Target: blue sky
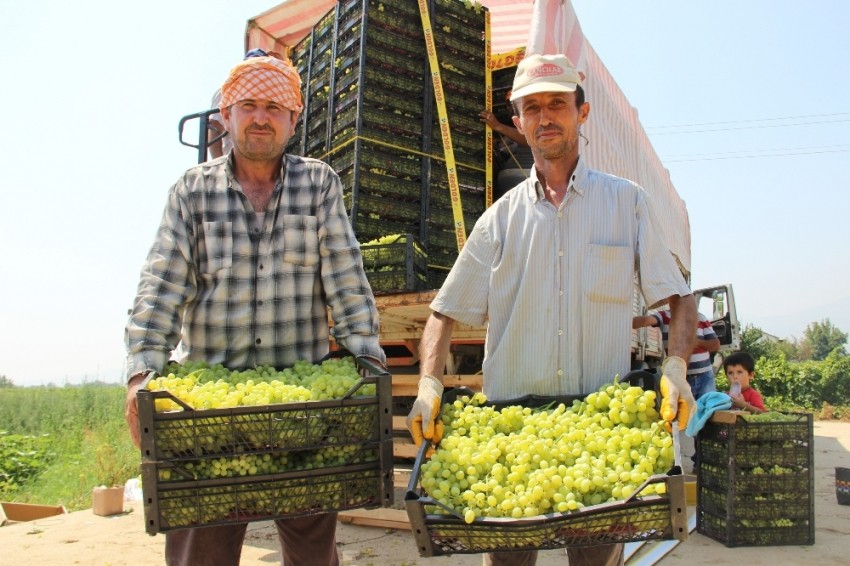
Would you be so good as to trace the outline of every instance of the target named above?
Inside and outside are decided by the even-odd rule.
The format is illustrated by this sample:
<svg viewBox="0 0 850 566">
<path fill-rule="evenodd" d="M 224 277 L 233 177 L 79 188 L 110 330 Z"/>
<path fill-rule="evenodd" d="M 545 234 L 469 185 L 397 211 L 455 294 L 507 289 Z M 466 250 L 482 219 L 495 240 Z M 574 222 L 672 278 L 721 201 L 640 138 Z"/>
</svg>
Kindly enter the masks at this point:
<svg viewBox="0 0 850 566">
<path fill-rule="evenodd" d="M 153 237 L 169 186 L 195 161 L 196 152 L 177 143 L 178 118 L 206 107 L 231 65 L 242 57 L 245 20 L 275 5 L 275 0 L 147 2 L 135 4 L 99 1 L 0 0 L 1 106 L 4 112 L 0 151 L 3 202 L 0 208 L 0 372 L 19 385 L 95 380 L 119 381 L 124 359 L 123 330 L 142 262 Z M 691 214 L 693 286 L 733 283 L 740 319 L 781 337 L 800 337 L 808 323 L 828 318 L 844 331 L 850 331 L 850 221 L 850 80 L 845 63 L 850 51 L 850 3 L 840 0 L 780 2 L 766 0 L 695 2 L 659 0 L 573 0 L 585 34 L 638 113 Z"/>
</svg>

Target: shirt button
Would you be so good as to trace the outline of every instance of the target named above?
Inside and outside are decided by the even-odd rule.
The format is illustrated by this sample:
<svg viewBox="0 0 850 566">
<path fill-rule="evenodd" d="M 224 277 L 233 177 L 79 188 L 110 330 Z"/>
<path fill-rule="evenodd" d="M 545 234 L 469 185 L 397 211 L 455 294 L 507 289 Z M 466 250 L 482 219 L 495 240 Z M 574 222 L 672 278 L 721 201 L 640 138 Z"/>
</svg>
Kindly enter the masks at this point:
<svg viewBox="0 0 850 566">
<path fill-rule="evenodd" d="M 558 377 L 563 375 L 563 371 L 564 370 L 560 369 L 557 372 Z"/>
<path fill-rule="evenodd" d="M 559 257 L 562 257 L 564 254 L 565 253 L 561 250 L 560 249 L 558 253 Z"/>
<path fill-rule="evenodd" d="M 561 290 L 560 292 L 559 290 L 559 296 L 563 296 L 564 294 L 565 293 Z"/>
<path fill-rule="evenodd" d="M 255 342 L 257 345 L 261 344 L 261 339 L 259 338 L 258 337 L 255 341 Z"/>
<path fill-rule="evenodd" d="M 260 306 L 264 305 L 263 304 L 263 300 L 259 300 L 257 304 Z"/>
<path fill-rule="evenodd" d="M 557 333 L 559 336 L 563 335 L 563 330 L 561 329 L 559 329 Z"/>
<path fill-rule="evenodd" d="M 558 212 L 557 215 L 558 218 L 562 218 L 563 217 L 563 213 L 562 212 Z"/>
<path fill-rule="evenodd" d="M 260 270 L 263 270 L 264 268 L 263 264 L 260 264 L 259 267 Z"/>
</svg>

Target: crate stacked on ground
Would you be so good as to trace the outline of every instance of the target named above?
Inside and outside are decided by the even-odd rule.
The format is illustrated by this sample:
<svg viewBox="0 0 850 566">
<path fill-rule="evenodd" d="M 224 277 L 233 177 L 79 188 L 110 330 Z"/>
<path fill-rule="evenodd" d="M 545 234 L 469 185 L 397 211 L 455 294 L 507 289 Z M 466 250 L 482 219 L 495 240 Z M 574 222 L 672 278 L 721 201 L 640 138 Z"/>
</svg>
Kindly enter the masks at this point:
<svg viewBox="0 0 850 566">
<path fill-rule="evenodd" d="M 811 414 L 777 414 L 782 420 L 748 420 L 739 416 L 734 423 L 709 422 L 699 434 L 697 441 L 698 531 L 730 547 L 745 546 L 814 544 L 814 492 L 813 427 Z"/>
<path fill-rule="evenodd" d="M 197 410 L 166 390 L 139 390 L 138 397 L 142 458 L 142 475 L 146 529 L 149 535 L 182 528 L 241 523 L 353 509 L 389 506 L 393 503 L 391 381 L 388 374 L 361 377 L 345 394 L 324 400 Z M 163 410 L 162 403 L 179 406 L 177 410 Z"/>
<path fill-rule="evenodd" d="M 292 58 L 302 77 L 305 101 L 300 137 L 302 155 L 326 160 L 339 174 L 345 190 L 345 200 L 358 241 L 365 242 L 391 234 L 413 234 L 428 252 L 430 265 L 432 247 L 443 271 L 451 266 L 457 254 L 445 161 L 418 0 L 383 2 L 372 0 L 343 0 L 316 25 L 311 35 L 292 49 Z M 460 191 L 467 232 L 484 209 L 484 125 L 477 117 L 485 102 L 484 11 L 453 0 L 432 0 L 428 1 L 460 182 Z"/>
<path fill-rule="evenodd" d="M 387 236 L 361 244 L 361 253 L 366 274 L 373 292 L 377 294 L 386 292 L 423 290 L 427 288 L 427 256 L 413 234 L 396 234 Z"/>
</svg>

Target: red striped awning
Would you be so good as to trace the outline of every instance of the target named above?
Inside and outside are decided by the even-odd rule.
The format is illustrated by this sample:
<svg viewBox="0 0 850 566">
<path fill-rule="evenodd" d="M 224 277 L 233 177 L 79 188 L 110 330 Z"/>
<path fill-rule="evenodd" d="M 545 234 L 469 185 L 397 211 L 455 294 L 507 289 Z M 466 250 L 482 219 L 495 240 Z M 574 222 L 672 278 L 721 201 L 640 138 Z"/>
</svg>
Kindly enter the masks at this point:
<svg viewBox="0 0 850 566">
<path fill-rule="evenodd" d="M 315 24 L 330 10 L 335 6 L 337 0 L 285 0 L 276 6 L 249 20 L 246 27 L 245 51 L 256 48 L 261 48 L 267 51 L 273 51 L 283 54 L 288 53 L 288 48 L 294 46 L 310 32 Z"/>
</svg>

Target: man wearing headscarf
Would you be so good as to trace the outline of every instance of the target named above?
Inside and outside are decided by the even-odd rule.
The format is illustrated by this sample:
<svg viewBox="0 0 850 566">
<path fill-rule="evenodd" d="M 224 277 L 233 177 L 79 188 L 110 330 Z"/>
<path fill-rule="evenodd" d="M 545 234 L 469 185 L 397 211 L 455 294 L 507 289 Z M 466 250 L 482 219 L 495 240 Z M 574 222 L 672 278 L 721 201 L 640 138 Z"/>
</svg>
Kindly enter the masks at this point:
<svg viewBox="0 0 850 566">
<path fill-rule="evenodd" d="M 140 445 L 136 393 L 147 374 L 162 371 L 171 356 L 178 361 L 202 360 L 234 370 L 266 365 L 284 369 L 301 360 L 320 361 L 329 351 L 328 308 L 334 320 L 334 339 L 351 353 L 382 366 L 386 360 L 377 338 L 378 318 L 374 298 L 364 272 L 358 244 L 344 208 L 342 186 L 336 173 L 326 163 L 284 153 L 302 108 L 299 75 L 289 61 L 260 56 L 237 63 L 222 87 L 221 115 L 235 145 L 228 157 L 197 165 L 186 172 L 170 190 L 159 229 L 142 270 L 138 291 L 126 329 L 128 392 L 124 411 L 135 444 Z M 217 566 L 238 564 L 247 525 L 241 524 L 168 531 L 165 551 L 167 565 Z M 335 538 L 336 512 L 276 521 L 284 564 L 338 565 Z"/>
</svg>

